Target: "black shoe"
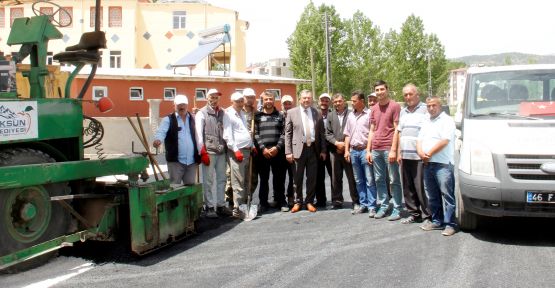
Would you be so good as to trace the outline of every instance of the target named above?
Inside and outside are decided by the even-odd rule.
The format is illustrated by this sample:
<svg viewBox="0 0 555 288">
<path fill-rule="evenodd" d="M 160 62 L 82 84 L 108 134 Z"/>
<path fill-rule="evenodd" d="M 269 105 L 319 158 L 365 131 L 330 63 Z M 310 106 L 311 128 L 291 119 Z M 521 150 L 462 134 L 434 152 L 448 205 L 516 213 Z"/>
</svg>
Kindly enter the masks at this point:
<svg viewBox="0 0 555 288">
<path fill-rule="evenodd" d="M 232 216 L 232 210 L 226 206 L 221 206 L 223 207 L 217 207 L 216 212 L 218 215 L 223 216 Z"/>
<path fill-rule="evenodd" d="M 264 213 L 268 211 L 269 211 L 270 207 L 267 205 L 260 205 L 260 207 L 258 211 L 260 213 Z"/>
<path fill-rule="evenodd" d="M 343 207 L 343 203 L 339 201 L 334 201 L 332 204 L 332 209 L 342 209 Z"/>
</svg>

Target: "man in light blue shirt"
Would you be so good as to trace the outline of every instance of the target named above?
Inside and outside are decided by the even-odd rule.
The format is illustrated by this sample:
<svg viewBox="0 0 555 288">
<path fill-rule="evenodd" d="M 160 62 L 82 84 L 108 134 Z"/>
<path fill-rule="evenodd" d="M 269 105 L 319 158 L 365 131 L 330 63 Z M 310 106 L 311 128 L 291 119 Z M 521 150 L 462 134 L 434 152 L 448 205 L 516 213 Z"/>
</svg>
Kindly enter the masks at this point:
<svg viewBox="0 0 555 288">
<path fill-rule="evenodd" d="M 171 183 L 189 185 L 194 184 L 196 176 L 197 166 L 200 161 L 200 157 L 197 149 L 195 127 L 194 119 L 187 110 L 188 106 L 188 98 L 184 95 L 177 95 L 174 99 L 175 111 L 163 118 L 154 138 L 153 147 L 158 148 L 164 141 L 166 159 Z"/>
<path fill-rule="evenodd" d="M 426 222 L 421 227 L 424 231 L 437 230 L 443 230 L 442 235 L 446 236 L 450 236 L 456 233 L 457 227 L 455 219 L 455 210 L 456 208 L 454 190 L 455 181 L 454 176 L 454 156 L 455 124 L 453 119 L 442 111 L 440 101 L 438 97 L 429 97 L 426 102 L 429 115 L 425 120 L 419 133 L 417 141 L 417 152 L 424 164 L 424 186 L 428 201 L 431 214 L 432 222 Z"/>
</svg>

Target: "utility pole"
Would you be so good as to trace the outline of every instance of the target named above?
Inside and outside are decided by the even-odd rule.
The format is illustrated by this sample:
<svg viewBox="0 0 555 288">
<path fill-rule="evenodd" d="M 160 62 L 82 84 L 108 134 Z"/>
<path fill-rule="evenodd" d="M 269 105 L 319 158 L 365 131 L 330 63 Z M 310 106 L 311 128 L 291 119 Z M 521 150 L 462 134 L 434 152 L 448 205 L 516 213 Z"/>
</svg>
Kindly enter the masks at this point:
<svg viewBox="0 0 555 288">
<path fill-rule="evenodd" d="M 311 46 L 310 51 L 310 55 L 311 71 L 312 89 L 313 100 L 316 96 L 316 94 L 315 87 L 316 89 L 315 76 L 314 57 L 314 50 Z"/>
<path fill-rule="evenodd" d="M 431 64 L 431 51 L 429 48 L 427 52 L 428 68 L 428 97 L 434 96 L 432 94 L 432 81 Z"/>
<path fill-rule="evenodd" d="M 329 30 L 329 21 L 327 12 L 325 12 L 325 34 L 326 56 L 326 73 L 327 85 L 328 93 L 332 93 L 332 82 L 331 63 L 331 51 L 330 47 Z"/>
</svg>

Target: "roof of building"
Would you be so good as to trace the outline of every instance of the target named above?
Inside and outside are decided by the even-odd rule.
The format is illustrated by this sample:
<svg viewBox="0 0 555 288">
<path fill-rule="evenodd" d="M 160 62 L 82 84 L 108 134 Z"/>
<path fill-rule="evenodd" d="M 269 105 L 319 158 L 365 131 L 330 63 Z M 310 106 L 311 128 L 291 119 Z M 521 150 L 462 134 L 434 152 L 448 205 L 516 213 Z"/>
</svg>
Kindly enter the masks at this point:
<svg viewBox="0 0 555 288">
<path fill-rule="evenodd" d="M 240 72 L 231 72 L 229 76 L 224 76 L 222 71 L 211 71 L 209 76 L 207 71 L 193 70 L 192 76 L 186 68 L 177 69 L 175 74 L 174 70 L 160 69 L 121 68 L 98 68 L 96 74 L 95 79 L 114 79 L 137 80 L 168 81 L 178 80 L 181 81 L 193 81 L 216 82 L 214 81 L 227 82 L 278 83 L 295 84 L 310 83 L 310 80 L 253 74 Z M 84 78 L 90 73 L 90 67 L 84 67 L 77 77 Z M 71 72 L 74 68 L 63 66 L 60 70 Z M 180 72 L 182 70 L 188 73 Z"/>
</svg>

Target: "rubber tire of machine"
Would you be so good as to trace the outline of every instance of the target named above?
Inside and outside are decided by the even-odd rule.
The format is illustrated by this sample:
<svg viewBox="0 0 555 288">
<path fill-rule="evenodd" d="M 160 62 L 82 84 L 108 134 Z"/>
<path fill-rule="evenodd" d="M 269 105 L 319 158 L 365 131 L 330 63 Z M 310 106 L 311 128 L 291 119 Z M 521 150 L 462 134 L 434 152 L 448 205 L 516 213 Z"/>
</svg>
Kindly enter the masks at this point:
<svg viewBox="0 0 555 288">
<path fill-rule="evenodd" d="M 39 235 L 34 235 L 29 240 L 21 241 L 15 238 L 10 233 L 10 229 L 14 234 L 12 223 L 8 220 L 13 218 L 9 211 L 13 207 L 7 207 L 8 203 L 21 189 L 9 189 L 5 190 L 0 190 L 0 244 L 0 256 L 6 255 L 14 252 L 55 238 L 64 235 L 68 232 L 71 221 L 71 215 L 61 205 L 51 201 L 47 203 L 40 203 L 45 205 L 44 211 L 49 211 L 50 220 L 46 223 L 41 223 L 42 231 Z M 38 150 L 27 148 L 16 148 L 0 150 L 0 167 L 7 166 L 13 166 L 31 164 L 49 163 L 56 162 L 52 157 Z M 47 192 L 50 197 L 55 196 L 67 195 L 70 191 L 67 182 L 48 184 L 34 186 L 29 188 Z M 57 255 L 56 251 L 17 265 L 13 268 L 9 268 L 8 273 L 27 269 L 38 266 L 46 262 L 51 258 Z M 42 212 L 38 210 L 37 215 L 41 215 Z"/>
</svg>

